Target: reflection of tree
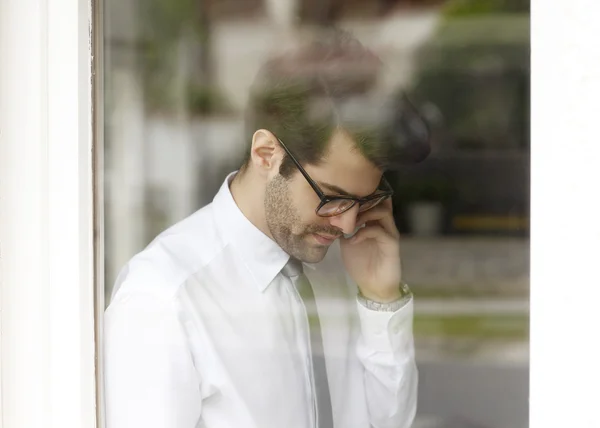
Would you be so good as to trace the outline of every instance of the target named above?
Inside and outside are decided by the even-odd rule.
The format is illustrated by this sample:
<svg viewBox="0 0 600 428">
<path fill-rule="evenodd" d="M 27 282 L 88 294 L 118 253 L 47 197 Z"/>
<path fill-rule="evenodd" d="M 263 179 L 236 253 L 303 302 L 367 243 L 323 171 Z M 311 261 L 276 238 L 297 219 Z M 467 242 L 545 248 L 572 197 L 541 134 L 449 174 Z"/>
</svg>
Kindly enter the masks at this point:
<svg viewBox="0 0 600 428">
<path fill-rule="evenodd" d="M 444 14 L 447 16 L 460 16 L 475 15 L 497 13 L 528 13 L 530 9 L 530 0 L 451 0 L 446 2 L 444 9 Z"/>
<path fill-rule="evenodd" d="M 421 50 L 413 91 L 418 99 L 431 102 L 437 106 L 444 117 L 445 129 L 444 142 L 458 148 L 471 150 L 477 148 L 515 148 L 528 149 L 528 96 L 529 74 L 529 17 L 525 14 L 485 14 L 466 19 L 454 18 L 457 11 L 450 9 L 453 17 L 442 22 L 436 34 Z"/>
<path fill-rule="evenodd" d="M 528 0 L 449 0 L 442 9 L 443 14 L 435 33 L 420 49 L 410 95 L 420 106 L 426 102 L 434 105 L 443 119 L 433 129 L 432 143 L 434 155 L 424 167 L 423 175 L 443 170 L 452 179 L 456 189 L 456 196 L 450 205 L 445 204 L 447 215 L 445 233 L 527 236 L 528 232 L 529 118 L 529 27 Z M 402 228 L 407 227 L 403 218 L 398 218 Z"/>
<path fill-rule="evenodd" d="M 212 88 L 213 79 L 211 37 L 211 23 L 209 11 L 209 4 L 207 0 L 145 0 L 140 3 L 142 34 L 147 44 L 147 48 L 143 63 L 143 70 L 146 84 L 147 104 L 152 108 L 169 108 L 184 101 L 186 109 L 191 100 L 190 95 L 201 103 L 206 102 L 203 96 L 211 92 L 206 88 Z"/>
</svg>

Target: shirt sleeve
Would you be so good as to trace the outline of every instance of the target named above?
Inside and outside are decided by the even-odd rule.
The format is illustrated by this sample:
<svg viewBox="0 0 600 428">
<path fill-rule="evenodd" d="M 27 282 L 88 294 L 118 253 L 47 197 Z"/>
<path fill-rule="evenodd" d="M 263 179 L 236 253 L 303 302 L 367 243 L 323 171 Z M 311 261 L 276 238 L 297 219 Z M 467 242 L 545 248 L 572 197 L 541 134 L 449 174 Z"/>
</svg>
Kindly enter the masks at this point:
<svg viewBox="0 0 600 428">
<path fill-rule="evenodd" d="M 156 428 L 195 428 L 201 416 L 201 399 L 199 375 L 195 369 L 184 331 L 179 321 L 176 302 L 171 298 L 139 292 L 129 293 L 119 293 L 106 311 L 104 321 L 104 373 L 106 428 L 128 428 L 133 427 Z"/>
<path fill-rule="evenodd" d="M 413 323 L 413 300 L 411 296 L 410 301 L 395 312 L 382 312 L 369 309 L 364 306 L 357 300 L 361 331 L 357 345 L 357 355 L 365 370 L 364 376 L 367 404 L 371 425 L 375 428 L 408 428 L 412 425 L 416 412 L 417 402 L 418 373 L 415 361 L 414 344 L 412 327 Z"/>
</svg>

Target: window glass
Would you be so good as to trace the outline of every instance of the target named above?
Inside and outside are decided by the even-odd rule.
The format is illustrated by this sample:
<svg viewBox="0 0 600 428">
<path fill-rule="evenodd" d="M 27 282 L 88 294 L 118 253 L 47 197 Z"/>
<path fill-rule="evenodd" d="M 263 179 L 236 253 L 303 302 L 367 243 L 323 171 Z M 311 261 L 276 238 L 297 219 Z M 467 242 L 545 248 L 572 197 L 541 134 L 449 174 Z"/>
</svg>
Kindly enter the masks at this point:
<svg viewBox="0 0 600 428">
<path fill-rule="evenodd" d="M 106 0 L 104 14 L 104 95 L 105 294 L 108 307 L 120 272 L 129 261 L 165 230 L 212 202 L 227 176 L 241 167 L 255 132 L 255 120 L 256 87 L 305 73 L 310 95 L 300 97 L 294 90 L 268 93 L 287 104 L 302 103 L 299 108 L 309 124 L 335 113 L 338 120 L 354 123 L 363 143 L 384 136 L 393 144 L 406 144 L 427 134 L 431 151 L 425 160 L 387 171 L 385 176 L 393 190 L 393 216 L 401 238 L 402 277 L 414 294 L 414 344 L 419 375 L 418 408 L 413 427 L 525 427 L 528 419 L 529 327 L 529 0 L 383 0 L 368 2 L 353 0 L 144 0 Z M 280 140 L 314 141 L 328 132 L 307 126 L 289 111 L 272 126 Z M 336 49 L 328 50 L 327 34 L 335 27 L 345 31 L 374 57 L 336 58 Z M 315 67 L 330 89 L 343 94 L 334 109 L 329 106 L 321 84 L 313 81 Z M 334 174 L 325 177 L 307 168 L 312 178 L 329 183 Z M 297 143 L 300 164 L 311 164 Z M 422 153 L 407 154 L 421 161 Z M 337 192 L 321 187 L 328 196 Z"/>
</svg>

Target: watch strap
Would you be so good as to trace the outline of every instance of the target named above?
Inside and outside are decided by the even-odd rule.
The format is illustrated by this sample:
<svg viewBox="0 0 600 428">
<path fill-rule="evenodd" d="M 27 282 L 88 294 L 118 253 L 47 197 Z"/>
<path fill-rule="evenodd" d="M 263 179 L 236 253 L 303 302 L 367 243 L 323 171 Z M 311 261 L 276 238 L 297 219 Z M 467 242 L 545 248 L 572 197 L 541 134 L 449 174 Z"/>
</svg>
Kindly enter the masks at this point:
<svg viewBox="0 0 600 428">
<path fill-rule="evenodd" d="M 401 297 L 394 301 L 385 303 L 374 301 L 365 297 L 359 290 L 357 298 L 362 305 L 368 309 L 376 311 L 385 312 L 395 312 L 403 307 L 412 299 L 413 295 L 410 289 L 407 284 L 401 282 L 400 287 Z"/>
</svg>

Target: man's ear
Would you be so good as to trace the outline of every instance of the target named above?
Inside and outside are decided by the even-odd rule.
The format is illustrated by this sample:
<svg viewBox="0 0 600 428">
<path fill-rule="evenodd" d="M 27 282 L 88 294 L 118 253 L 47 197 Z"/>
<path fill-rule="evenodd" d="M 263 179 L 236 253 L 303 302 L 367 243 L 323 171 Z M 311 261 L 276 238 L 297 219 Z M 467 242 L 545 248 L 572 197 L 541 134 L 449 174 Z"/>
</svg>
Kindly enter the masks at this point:
<svg viewBox="0 0 600 428">
<path fill-rule="evenodd" d="M 253 135 L 250 153 L 251 162 L 256 171 L 267 176 L 273 175 L 277 174 L 285 153 L 274 134 L 266 129 L 259 129 Z"/>
</svg>

